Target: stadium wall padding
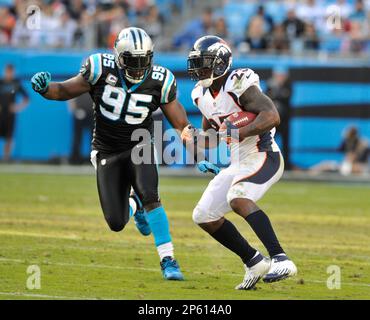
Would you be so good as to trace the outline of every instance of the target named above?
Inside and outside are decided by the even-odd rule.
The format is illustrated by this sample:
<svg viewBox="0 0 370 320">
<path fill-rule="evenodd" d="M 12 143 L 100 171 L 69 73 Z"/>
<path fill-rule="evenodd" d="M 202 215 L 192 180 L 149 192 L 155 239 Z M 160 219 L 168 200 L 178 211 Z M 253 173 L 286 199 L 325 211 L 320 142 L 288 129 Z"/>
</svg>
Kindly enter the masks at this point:
<svg viewBox="0 0 370 320">
<path fill-rule="evenodd" d="M 291 156 L 293 164 L 306 168 L 323 160 L 340 160 L 342 155 L 335 150 L 339 145 L 344 130 L 350 125 L 357 125 L 362 135 L 370 139 L 370 63 L 353 60 L 322 60 L 281 56 L 254 56 L 234 57 L 234 67 L 250 67 L 260 74 L 263 89 L 274 68 L 284 68 L 289 70 L 293 85 L 291 131 Z M 78 73 L 82 61 L 93 52 L 55 50 L 57 51 L 42 51 L 14 49 L 0 49 L 0 71 L 8 62 L 15 65 L 17 74 L 30 96 L 30 106 L 18 115 L 15 132 L 15 143 L 13 155 L 14 160 L 39 161 L 47 161 L 54 157 L 68 157 L 71 148 L 72 132 L 72 117 L 68 110 L 66 102 L 47 101 L 32 91 L 29 80 L 33 74 L 39 71 L 50 71 L 54 80 L 63 80 Z M 189 118 L 196 124 L 200 124 L 200 114 L 191 102 L 190 93 L 194 83 L 186 75 L 186 56 L 182 54 L 155 54 L 155 62 L 171 69 L 177 77 L 180 100 L 189 114 Z M 89 151 L 89 141 L 85 137 L 83 150 L 86 155 Z M 0 142 L 0 153 L 1 155 L 3 142 Z"/>
</svg>

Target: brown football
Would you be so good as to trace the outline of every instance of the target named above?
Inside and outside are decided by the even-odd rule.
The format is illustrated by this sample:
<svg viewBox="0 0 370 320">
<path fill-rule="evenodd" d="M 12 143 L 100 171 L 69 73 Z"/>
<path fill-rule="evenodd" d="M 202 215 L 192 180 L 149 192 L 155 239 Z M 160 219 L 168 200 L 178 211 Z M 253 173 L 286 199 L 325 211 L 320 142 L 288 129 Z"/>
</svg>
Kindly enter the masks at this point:
<svg viewBox="0 0 370 320">
<path fill-rule="evenodd" d="M 238 128 L 244 127 L 250 123 L 255 119 L 257 115 L 253 113 L 245 111 L 239 111 L 241 112 L 236 112 L 230 115 L 225 119 L 221 125 L 220 130 L 221 131 L 226 130 L 226 126 L 225 121 L 226 120 L 230 121 L 232 124 Z"/>
</svg>

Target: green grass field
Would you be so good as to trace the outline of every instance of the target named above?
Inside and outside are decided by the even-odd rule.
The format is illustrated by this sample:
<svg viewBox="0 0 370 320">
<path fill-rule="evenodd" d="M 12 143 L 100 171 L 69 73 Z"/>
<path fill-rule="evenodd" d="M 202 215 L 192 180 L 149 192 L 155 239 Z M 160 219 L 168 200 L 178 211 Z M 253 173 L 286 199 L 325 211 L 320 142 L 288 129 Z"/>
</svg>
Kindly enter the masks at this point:
<svg viewBox="0 0 370 320">
<path fill-rule="evenodd" d="M 177 257 L 186 278 L 185 282 L 167 282 L 162 279 L 159 267 L 159 260 L 151 237 L 140 236 L 132 220 L 123 232 L 115 233 L 108 230 L 99 206 L 94 176 L 0 174 L 0 299 L 78 299 L 311 299 L 370 299 L 370 186 L 340 185 L 280 182 L 271 189 L 259 204 L 269 214 L 284 248 L 299 268 L 299 275 L 295 278 L 272 284 L 259 283 L 255 291 L 236 291 L 233 287 L 242 280 L 244 270 L 238 258 L 218 244 L 191 221 L 192 210 L 206 185 L 207 179 L 162 178 L 161 183 L 161 197 L 169 216 Z M 231 212 L 228 217 L 254 246 L 266 252 L 245 221 Z M 41 290 L 26 289 L 27 267 L 35 264 L 41 268 Z M 327 284 L 329 265 L 338 265 L 341 271 L 341 289 L 329 291 Z"/>
</svg>

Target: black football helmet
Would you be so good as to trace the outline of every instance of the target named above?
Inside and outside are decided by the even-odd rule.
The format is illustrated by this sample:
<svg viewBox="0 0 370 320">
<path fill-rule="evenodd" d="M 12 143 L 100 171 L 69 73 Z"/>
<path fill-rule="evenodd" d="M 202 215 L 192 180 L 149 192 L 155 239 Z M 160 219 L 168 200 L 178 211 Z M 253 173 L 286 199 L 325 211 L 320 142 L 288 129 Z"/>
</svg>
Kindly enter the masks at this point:
<svg viewBox="0 0 370 320">
<path fill-rule="evenodd" d="M 216 36 L 204 36 L 197 40 L 189 54 L 188 59 L 188 72 L 192 79 L 200 82 L 203 87 L 207 87 L 211 86 L 214 80 L 226 74 L 230 68 L 232 63 L 232 53 L 230 48 L 224 40 Z"/>
</svg>

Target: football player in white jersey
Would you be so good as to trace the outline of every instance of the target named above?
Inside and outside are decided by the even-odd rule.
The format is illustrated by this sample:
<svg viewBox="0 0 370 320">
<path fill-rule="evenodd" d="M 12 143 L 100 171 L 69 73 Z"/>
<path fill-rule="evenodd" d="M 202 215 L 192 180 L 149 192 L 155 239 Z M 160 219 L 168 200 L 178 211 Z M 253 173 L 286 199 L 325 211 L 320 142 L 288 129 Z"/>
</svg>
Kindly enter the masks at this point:
<svg viewBox="0 0 370 320">
<path fill-rule="evenodd" d="M 261 90 L 258 75 L 249 68 L 231 70 L 232 54 L 228 45 L 221 38 L 214 36 L 206 36 L 197 40 L 188 57 L 188 71 L 193 80 L 198 81 L 192 92 L 192 99 L 203 115 L 203 131 L 212 128 L 218 130 L 224 119 L 235 112 L 246 111 L 258 114 L 254 121 L 238 130 L 239 141 L 231 144 L 231 163 L 229 167 L 220 171 L 209 184 L 193 212 L 193 220 L 216 240 L 239 256 L 243 261 L 246 271 L 244 281 L 235 288 L 243 290 L 252 289 L 261 278 L 266 282 L 275 282 L 297 274 L 297 269 L 293 262 L 286 255 L 279 242 L 267 215 L 255 204 L 274 183 L 278 181 L 283 174 L 284 162 L 278 146 L 274 140 L 275 127 L 280 123 L 279 115 L 273 103 Z M 258 251 L 249 245 L 246 239 L 241 235 L 233 224 L 224 217 L 229 211 L 233 211 L 244 218 L 248 223 L 266 248 L 271 259 L 265 257 Z M 215 172 L 219 168 L 207 161 L 203 161 L 198 164 L 198 168 L 204 172 L 210 171 Z M 184 139 L 191 138 L 191 134 L 183 133 Z"/>
</svg>

